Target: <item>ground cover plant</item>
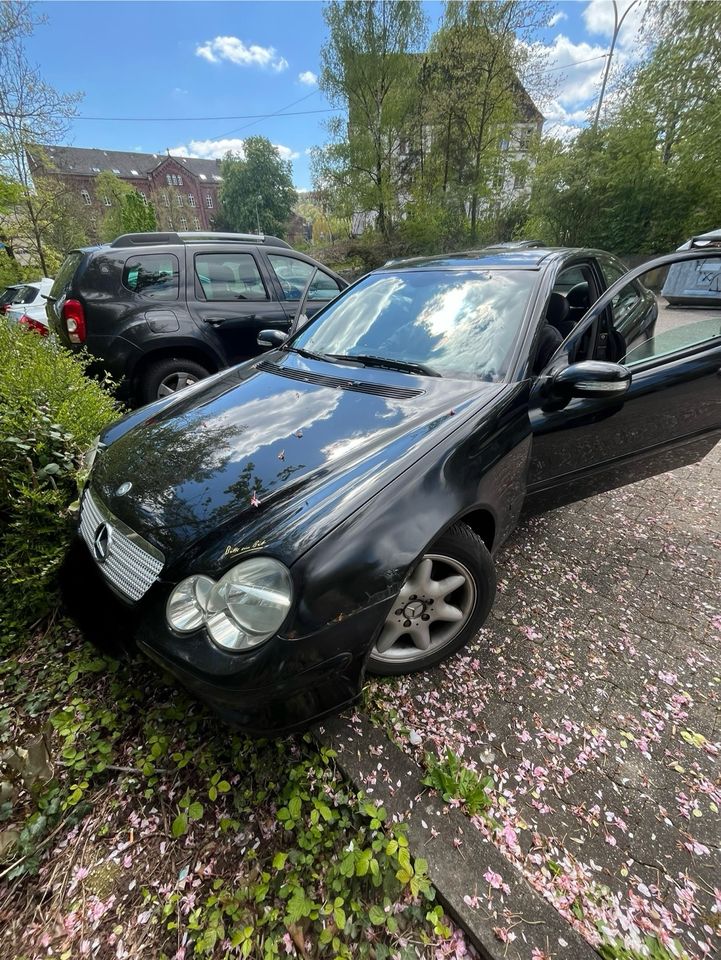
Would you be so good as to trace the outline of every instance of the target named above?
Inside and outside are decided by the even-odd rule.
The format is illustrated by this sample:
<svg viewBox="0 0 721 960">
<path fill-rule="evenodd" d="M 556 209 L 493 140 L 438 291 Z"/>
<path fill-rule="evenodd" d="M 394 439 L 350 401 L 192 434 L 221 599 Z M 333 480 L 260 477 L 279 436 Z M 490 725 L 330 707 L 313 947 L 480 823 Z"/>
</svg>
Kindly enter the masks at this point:
<svg viewBox="0 0 721 960">
<path fill-rule="evenodd" d="M 4 327 L 0 329 L 0 898 L 0 959 L 96 958 L 287 957 L 464 957 L 466 942 L 436 907 L 424 860 L 411 858 L 402 828 L 387 822 L 385 812 L 348 787 L 335 767 L 333 752 L 316 746 L 309 735 L 257 742 L 234 733 L 146 662 L 106 658 L 86 643 L 60 612 L 54 583 L 58 565 L 71 536 L 83 451 L 105 423 L 119 415 L 119 408 L 103 387 L 85 376 L 83 362 L 29 332 Z"/>
</svg>

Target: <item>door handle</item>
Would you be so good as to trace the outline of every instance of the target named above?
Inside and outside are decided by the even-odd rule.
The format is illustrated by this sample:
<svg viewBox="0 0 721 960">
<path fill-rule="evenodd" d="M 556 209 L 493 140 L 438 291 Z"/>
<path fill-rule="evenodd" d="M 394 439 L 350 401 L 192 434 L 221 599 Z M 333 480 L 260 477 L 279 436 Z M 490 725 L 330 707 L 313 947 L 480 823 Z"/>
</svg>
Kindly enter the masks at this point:
<svg viewBox="0 0 721 960">
<path fill-rule="evenodd" d="M 220 326 L 224 322 L 226 318 L 218 317 L 204 317 L 203 322 L 214 327 Z"/>
</svg>

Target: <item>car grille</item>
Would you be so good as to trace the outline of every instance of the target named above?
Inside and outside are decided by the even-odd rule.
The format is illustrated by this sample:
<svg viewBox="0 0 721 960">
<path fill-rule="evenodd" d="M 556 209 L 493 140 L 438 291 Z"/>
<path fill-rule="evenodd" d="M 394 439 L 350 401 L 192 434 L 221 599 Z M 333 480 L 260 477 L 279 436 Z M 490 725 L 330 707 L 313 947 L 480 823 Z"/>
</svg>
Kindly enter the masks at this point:
<svg viewBox="0 0 721 960">
<path fill-rule="evenodd" d="M 140 600 L 157 579 L 164 565 L 164 556 L 159 550 L 138 535 L 112 514 L 102 502 L 86 490 L 81 507 L 80 533 L 100 571 L 108 582 L 125 597 L 133 601 Z"/>
</svg>

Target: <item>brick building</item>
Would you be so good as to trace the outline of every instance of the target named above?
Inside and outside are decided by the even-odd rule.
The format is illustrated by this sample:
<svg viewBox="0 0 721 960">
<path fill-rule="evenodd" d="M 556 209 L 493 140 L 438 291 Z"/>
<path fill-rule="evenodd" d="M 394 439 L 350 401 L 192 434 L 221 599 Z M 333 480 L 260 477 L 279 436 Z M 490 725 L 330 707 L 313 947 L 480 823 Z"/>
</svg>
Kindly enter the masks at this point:
<svg viewBox="0 0 721 960">
<path fill-rule="evenodd" d="M 27 154 L 33 177 L 50 176 L 61 179 L 70 191 L 74 191 L 88 214 L 88 231 L 92 239 L 97 239 L 97 230 L 103 215 L 112 203 L 112 198 L 98 195 L 96 180 L 100 173 L 108 171 L 131 185 L 146 199 L 154 204 L 159 228 L 182 230 L 212 230 L 218 205 L 218 189 L 222 180 L 220 173 L 220 161 L 156 154 L 58 146 L 44 147 L 42 155 Z"/>
</svg>

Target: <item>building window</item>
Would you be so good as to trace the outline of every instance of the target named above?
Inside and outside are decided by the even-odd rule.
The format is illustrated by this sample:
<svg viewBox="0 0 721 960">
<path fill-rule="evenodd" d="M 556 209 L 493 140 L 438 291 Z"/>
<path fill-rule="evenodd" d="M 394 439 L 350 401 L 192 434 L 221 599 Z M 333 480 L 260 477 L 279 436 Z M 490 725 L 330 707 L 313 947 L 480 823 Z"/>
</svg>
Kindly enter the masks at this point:
<svg viewBox="0 0 721 960">
<path fill-rule="evenodd" d="M 525 173 L 520 172 L 515 175 L 514 180 L 513 186 L 514 190 L 518 190 L 523 189 L 526 185 L 526 177 Z"/>
<path fill-rule="evenodd" d="M 173 183 L 173 176 L 167 173 L 166 178 L 166 184 L 168 185 L 172 185 Z"/>
<path fill-rule="evenodd" d="M 209 209 L 213 209 L 213 198 L 211 194 L 207 194 L 206 197 L 206 207 Z"/>
<path fill-rule="evenodd" d="M 187 223 L 187 219 L 185 217 L 181 217 L 179 223 L 180 223 L 180 227 L 182 230 L 186 230 L 188 225 Z"/>
<path fill-rule="evenodd" d="M 198 217 L 194 217 L 194 229 L 199 231 L 200 227 L 200 223 Z"/>
<path fill-rule="evenodd" d="M 167 191 L 164 191 L 162 195 L 164 204 L 166 207 L 170 207 L 170 200 L 169 195 Z"/>
<path fill-rule="evenodd" d="M 193 208 L 196 207 L 196 201 L 195 196 L 191 193 L 189 194 L 188 195 L 188 200 L 189 206 Z"/>
<path fill-rule="evenodd" d="M 525 129 L 520 132 L 519 139 L 519 150 L 527 150 L 530 148 L 532 136 L 532 130 L 528 129 Z"/>
<path fill-rule="evenodd" d="M 176 176 L 176 181 L 177 185 L 182 186 L 183 184 L 183 178 L 180 174 Z"/>
<path fill-rule="evenodd" d="M 106 207 L 110 207 L 112 204 L 110 197 L 104 194 L 103 198 L 103 202 Z"/>
<path fill-rule="evenodd" d="M 92 201 L 91 197 L 89 193 L 85 188 L 81 192 L 81 196 L 85 205 L 91 205 Z"/>
<path fill-rule="evenodd" d="M 183 198 L 182 194 L 178 193 L 176 196 L 177 200 L 177 205 L 180 207 L 184 206 L 183 205 Z"/>
</svg>

